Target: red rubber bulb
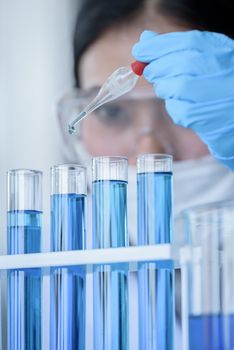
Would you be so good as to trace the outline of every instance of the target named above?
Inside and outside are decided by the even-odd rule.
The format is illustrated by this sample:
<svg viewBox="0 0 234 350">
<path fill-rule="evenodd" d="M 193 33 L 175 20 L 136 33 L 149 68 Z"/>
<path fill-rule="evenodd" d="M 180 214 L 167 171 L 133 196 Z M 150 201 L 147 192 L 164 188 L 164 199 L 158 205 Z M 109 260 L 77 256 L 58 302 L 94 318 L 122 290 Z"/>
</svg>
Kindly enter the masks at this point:
<svg viewBox="0 0 234 350">
<path fill-rule="evenodd" d="M 136 61 L 132 63 L 131 66 L 132 70 L 136 75 L 141 76 L 142 76 L 144 68 L 148 65 L 148 63 L 144 63 L 139 61 Z"/>
</svg>

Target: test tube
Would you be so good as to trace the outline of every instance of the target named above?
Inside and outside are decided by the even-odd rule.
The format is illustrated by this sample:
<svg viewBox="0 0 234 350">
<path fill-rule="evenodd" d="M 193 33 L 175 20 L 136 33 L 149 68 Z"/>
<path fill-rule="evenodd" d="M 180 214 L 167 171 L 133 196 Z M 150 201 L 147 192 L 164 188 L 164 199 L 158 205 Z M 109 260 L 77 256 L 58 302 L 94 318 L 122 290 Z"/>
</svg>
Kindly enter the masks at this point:
<svg viewBox="0 0 234 350">
<path fill-rule="evenodd" d="M 233 255 L 234 247 L 234 202 L 224 203 L 211 204 L 187 209 L 184 213 L 189 246 L 192 248 L 189 260 L 182 266 L 183 284 L 183 289 L 186 294 L 182 300 L 183 310 L 183 322 L 184 326 L 183 349 L 196 350 L 194 349 L 209 350 L 230 350 L 234 348 L 234 301 L 233 297 L 234 293 L 234 259 Z"/>
<path fill-rule="evenodd" d="M 73 250 L 84 250 L 86 247 L 86 207 L 87 187 L 86 168 L 75 164 L 66 164 L 52 167 L 51 172 L 51 249 L 53 252 Z M 51 315 L 50 350 L 70 350 L 74 349 L 85 350 L 85 276 L 84 271 L 80 268 L 65 268 L 59 267 L 51 270 Z"/>
<path fill-rule="evenodd" d="M 172 243 L 173 237 L 172 210 L 172 158 L 170 155 L 150 154 L 142 155 L 137 158 L 137 205 L 138 245 L 150 245 L 168 243 Z M 174 272 L 171 264 L 166 265 L 159 267 L 154 263 L 145 263 L 140 266 L 138 276 L 139 316 L 139 348 L 146 350 L 172 350 L 174 341 L 173 337 L 174 315 Z"/>
<path fill-rule="evenodd" d="M 92 160 L 92 206 L 93 244 L 93 248 L 106 248 L 123 247 L 128 245 L 127 218 L 127 179 L 128 163 L 127 158 L 119 157 L 97 157 Z M 94 272 L 93 292 L 94 298 L 94 350 L 118 350 L 129 349 L 128 320 L 128 278 L 127 273 L 122 270 L 120 266 L 112 269 L 109 265 L 98 265 Z"/>
<path fill-rule="evenodd" d="M 41 228 L 42 206 L 42 173 L 39 171 L 24 169 L 17 169 L 8 172 L 8 202 L 7 225 L 7 250 L 8 254 L 16 254 L 39 253 L 41 250 Z M 31 269 L 27 270 L 12 270 L 8 272 L 7 293 L 7 350 L 36 350 L 41 349 L 42 343 L 41 338 L 42 334 L 41 329 L 41 273 L 39 269 Z"/>
</svg>

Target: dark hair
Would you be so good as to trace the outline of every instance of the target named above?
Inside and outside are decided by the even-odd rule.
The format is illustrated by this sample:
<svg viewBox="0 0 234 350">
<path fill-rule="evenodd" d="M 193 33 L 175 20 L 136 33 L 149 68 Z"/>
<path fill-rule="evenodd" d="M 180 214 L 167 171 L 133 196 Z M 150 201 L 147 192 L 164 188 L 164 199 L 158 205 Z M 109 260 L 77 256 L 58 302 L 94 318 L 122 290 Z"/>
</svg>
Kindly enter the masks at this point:
<svg viewBox="0 0 234 350">
<path fill-rule="evenodd" d="M 160 12 L 166 16 L 174 19 L 186 24 L 195 29 L 199 29 L 221 33 L 226 35 L 234 39 L 234 23 L 233 19 L 234 13 L 234 0 L 160 0 L 157 7 Z"/>
<path fill-rule="evenodd" d="M 77 69 L 81 57 L 85 50 L 102 35 L 105 30 L 120 23 L 123 23 L 137 15 L 141 8 L 144 4 L 146 0 L 82 0 L 78 14 L 76 23 L 74 39 L 74 70 L 77 87 L 79 84 L 79 73 Z"/>
<path fill-rule="evenodd" d="M 82 55 L 89 46 L 94 42 L 109 28 L 128 21 L 137 16 L 143 8 L 151 1 L 149 0 L 82 0 L 78 14 L 76 24 L 74 38 L 74 70 L 76 81 L 76 85 L 79 86 L 79 73 L 77 69 Z M 159 12 L 175 21 L 186 24 L 192 28 L 200 29 L 222 33 L 227 35 L 234 39 L 234 0 L 151 0 L 152 5 L 155 1 L 155 6 Z"/>
</svg>

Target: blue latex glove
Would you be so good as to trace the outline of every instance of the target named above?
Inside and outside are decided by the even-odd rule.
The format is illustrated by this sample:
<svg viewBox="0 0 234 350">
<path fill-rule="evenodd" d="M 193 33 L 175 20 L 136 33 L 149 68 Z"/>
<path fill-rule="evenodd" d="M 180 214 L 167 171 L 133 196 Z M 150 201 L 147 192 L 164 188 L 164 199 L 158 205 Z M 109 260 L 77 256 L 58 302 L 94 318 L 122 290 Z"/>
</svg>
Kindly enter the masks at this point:
<svg viewBox="0 0 234 350">
<path fill-rule="evenodd" d="M 195 30 L 186 32 L 175 32 L 161 35 L 148 31 L 143 32 L 138 43 L 133 48 L 132 53 L 136 60 L 149 63 L 144 70 L 144 76 L 154 87 L 156 95 L 165 101 L 167 111 L 175 123 L 184 127 L 193 129 L 205 144 L 207 144 L 212 155 L 234 171 L 234 41 L 223 34 Z"/>
</svg>

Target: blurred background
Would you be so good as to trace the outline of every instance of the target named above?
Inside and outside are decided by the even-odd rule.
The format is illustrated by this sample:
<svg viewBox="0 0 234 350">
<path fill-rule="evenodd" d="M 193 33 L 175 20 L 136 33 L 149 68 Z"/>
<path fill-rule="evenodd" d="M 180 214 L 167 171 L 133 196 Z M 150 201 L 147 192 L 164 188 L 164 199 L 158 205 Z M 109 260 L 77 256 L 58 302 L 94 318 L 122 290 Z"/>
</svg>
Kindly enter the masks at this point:
<svg viewBox="0 0 234 350">
<path fill-rule="evenodd" d="M 1 231 L 1 252 L 5 253 L 5 231 L 4 227 L 6 207 L 6 170 L 16 168 L 25 168 L 39 169 L 44 172 L 44 211 L 49 212 L 49 169 L 51 165 L 62 162 L 59 143 L 58 125 L 56 121 L 56 103 L 61 96 L 73 86 L 72 33 L 79 0 L 38 0 L 34 1 L 26 0 L 19 1 L 11 0 L 0 0 L 0 118 L 1 122 L 0 151 L 1 160 L 0 167 L 0 179 L 1 213 L 0 217 Z M 48 242 L 44 241 L 45 249 L 48 249 Z M 48 226 L 46 218 L 44 225 Z"/>
<path fill-rule="evenodd" d="M 6 171 L 15 168 L 29 168 L 42 170 L 44 174 L 44 212 L 48 214 L 44 216 L 44 229 L 48 234 L 44 235 L 44 250 L 49 250 L 49 196 L 50 186 L 49 170 L 51 165 L 62 162 L 59 141 L 58 124 L 56 120 L 56 104 L 58 100 L 73 84 L 72 34 L 79 1 L 75 0 L 38 0 L 34 1 L 26 0 L 19 1 L 13 0 L 0 0 L 0 138 L 0 233 L 0 254 L 6 254 L 6 231 L 5 227 L 6 219 Z M 3 289 L 2 301 L 3 307 L 3 318 L 5 311 L 5 298 Z M 48 339 L 44 338 L 44 348 L 49 348 Z M 44 312 L 44 326 L 48 325 L 48 318 Z M 45 298 L 44 309 L 49 311 Z M 3 334 L 5 334 L 4 327 L 6 322 L 3 322 Z M 3 338 L 3 349 L 5 344 Z"/>
</svg>

